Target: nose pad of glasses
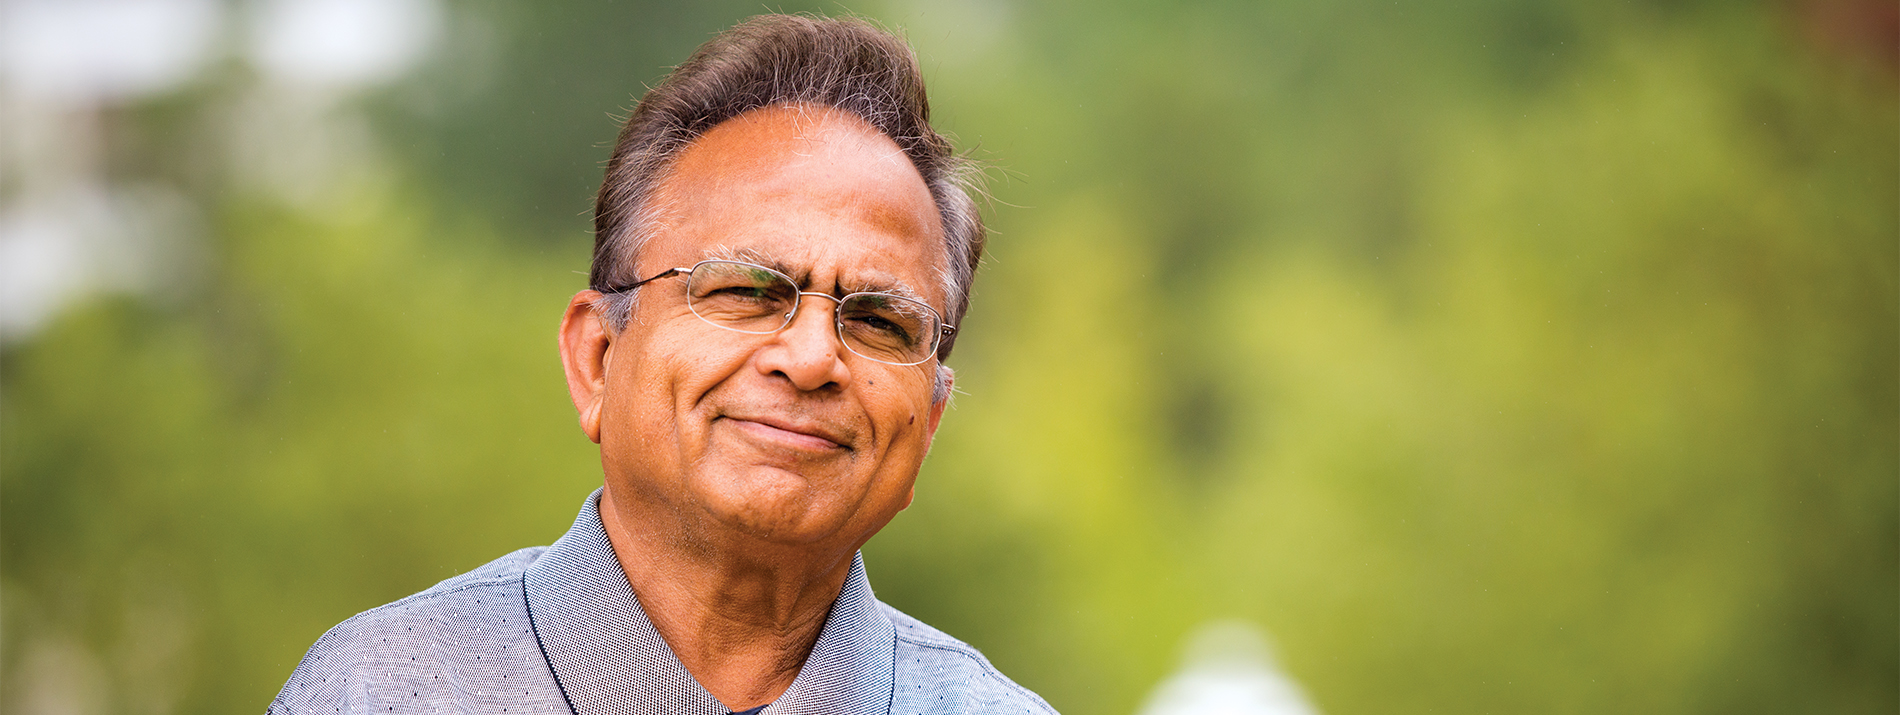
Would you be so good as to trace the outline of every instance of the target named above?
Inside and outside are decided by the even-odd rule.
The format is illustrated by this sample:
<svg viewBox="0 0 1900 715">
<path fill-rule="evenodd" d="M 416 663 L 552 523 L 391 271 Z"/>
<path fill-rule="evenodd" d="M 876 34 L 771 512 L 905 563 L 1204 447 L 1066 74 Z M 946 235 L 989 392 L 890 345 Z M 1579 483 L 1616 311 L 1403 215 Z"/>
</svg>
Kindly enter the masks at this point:
<svg viewBox="0 0 1900 715">
<path fill-rule="evenodd" d="M 819 385 L 840 380 L 837 370 L 841 369 L 845 355 L 851 348 L 843 344 L 842 333 L 835 315 L 829 318 L 820 314 L 809 318 L 819 323 L 806 327 L 797 327 L 801 314 L 806 312 L 823 312 L 822 308 L 812 311 L 806 311 L 805 301 L 801 300 L 785 315 L 785 321 L 773 339 L 777 346 L 761 365 L 783 374 L 804 389 L 816 389 Z M 801 296 L 818 295 L 828 298 L 833 296 L 820 293 L 804 292 Z"/>
<path fill-rule="evenodd" d="M 831 301 L 834 307 L 833 314 L 831 321 L 838 330 L 842 330 L 842 317 L 835 308 L 842 305 L 842 301 L 830 294 L 818 292 L 799 292 L 800 300 L 794 303 L 791 310 L 784 315 L 785 319 L 784 327 L 788 327 L 796 320 L 797 316 L 803 309 L 805 304 L 802 298 L 806 296 L 815 296 L 825 298 Z"/>
<path fill-rule="evenodd" d="M 793 306 L 792 312 L 786 315 L 786 326 L 790 326 L 795 319 L 798 312 L 804 308 L 803 296 L 817 296 L 831 301 L 832 307 L 831 326 L 833 335 L 837 338 L 840 345 L 849 351 L 849 346 L 844 343 L 844 330 L 842 313 L 839 309 L 844 302 L 836 297 L 827 293 L 806 291 L 800 291 L 799 295 L 801 299 Z"/>
</svg>

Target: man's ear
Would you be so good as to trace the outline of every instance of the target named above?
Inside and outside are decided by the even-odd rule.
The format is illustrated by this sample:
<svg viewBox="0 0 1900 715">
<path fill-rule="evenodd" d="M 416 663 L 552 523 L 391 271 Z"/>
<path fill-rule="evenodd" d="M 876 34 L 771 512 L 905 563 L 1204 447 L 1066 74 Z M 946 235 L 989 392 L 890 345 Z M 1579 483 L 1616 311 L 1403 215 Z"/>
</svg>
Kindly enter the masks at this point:
<svg viewBox="0 0 1900 715">
<path fill-rule="evenodd" d="M 613 338 L 596 308 L 603 295 L 593 290 L 583 290 L 572 297 L 562 320 L 559 337 L 560 351 L 570 395 L 578 412 L 580 427 L 594 443 L 600 443 L 600 414 L 606 393 L 608 356 Z"/>
<path fill-rule="evenodd" d="M 954 371 L 946 366 L 938 365 L 937 380 L 933 386 L 933 392 L 926 427 L 926 453 L 933 442 L 935 433 L 940 425 L 943 414 L 950 400 L 954 383 Z M 903 508 L 908 508 L 915 496 L 915 487 L 914 482 L 905 497 Z"/>
<path fill-rule="evenodd" d="M 947 366 L 939 364 L 937 368 L 937 380 L 933 387 L 932 403 L 930 407 L 927 427 L 930 440 L 934 440 L 934 435 L 940 425 L 941 419 L 953 393 L 954 383 L 954 371 Z"/>
</svg>

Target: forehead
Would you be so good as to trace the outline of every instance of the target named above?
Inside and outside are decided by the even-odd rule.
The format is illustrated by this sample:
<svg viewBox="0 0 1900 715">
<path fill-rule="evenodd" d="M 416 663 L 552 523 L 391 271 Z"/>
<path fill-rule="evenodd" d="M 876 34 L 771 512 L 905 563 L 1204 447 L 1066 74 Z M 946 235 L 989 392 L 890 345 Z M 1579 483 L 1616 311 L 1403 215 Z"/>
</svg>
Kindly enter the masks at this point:
<svg viewBox="0 0 1900 715">
<path fill-rule="evenodd" d="M 940 300 L 946 258 L 936 206 L 920 174 L 896 143 L 853 114 L 807 105 L 781 105 L 750 111 L 712 128 L 681 153 L 655 194 L 665 218 L 643 251 L 642 262 L 660 268 L 684 265 L 709 257 L 742 255 L 769 258 L 799 280 L 824 288 L 871 290 L 906 288 Z"/>
</svg>

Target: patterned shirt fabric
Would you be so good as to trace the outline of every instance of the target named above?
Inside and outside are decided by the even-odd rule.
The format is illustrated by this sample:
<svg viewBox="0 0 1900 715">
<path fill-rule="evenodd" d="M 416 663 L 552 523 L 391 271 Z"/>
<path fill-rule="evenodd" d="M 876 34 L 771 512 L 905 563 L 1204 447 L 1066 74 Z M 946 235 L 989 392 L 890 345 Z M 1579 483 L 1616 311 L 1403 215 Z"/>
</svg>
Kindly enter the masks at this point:
<svg viewBox="0 0 1900 715">
<path fill-rule="evenodd" d="M 598 489 L 586 501 L 572 528 L 552 546 L 522 549 L 414 595 L 352 617 L 318 638 L 268 709 L 268 713 L 523 713 L 727 715 L 730 711 L 702 688 L 675 656 L 642 610 L 614 555 L 598 515 Z M 762 711 L 763 715 L 900 713 L 905 715 L 1055 713 L 1042 699 L 1006 678 L 973 648 L 874 599 L 859 554 L 804 666 L 786 691 Z"/>
</svg>

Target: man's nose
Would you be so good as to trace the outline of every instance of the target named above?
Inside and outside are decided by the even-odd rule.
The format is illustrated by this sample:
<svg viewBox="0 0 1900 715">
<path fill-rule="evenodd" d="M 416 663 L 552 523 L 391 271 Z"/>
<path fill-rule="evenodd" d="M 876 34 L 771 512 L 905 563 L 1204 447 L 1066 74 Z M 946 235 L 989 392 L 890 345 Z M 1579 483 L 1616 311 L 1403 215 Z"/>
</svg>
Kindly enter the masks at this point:
<svg viewBox="0 0 1900 715">
<path fill-rule="evenodd" d="M 767 374 L 782 374 L 800 391 L 815 391 L 834 384 L 843 385 L 850 377 L 842 355 L 845 348 L 838 338 L 834 315 L 838 301 L 828 294 L 808 292 L 801 294 L 800 304 L 792 321 L 774 335 L 774 340 L 765 347 L 757 360 L 759 369 Z"/>
</svg>

